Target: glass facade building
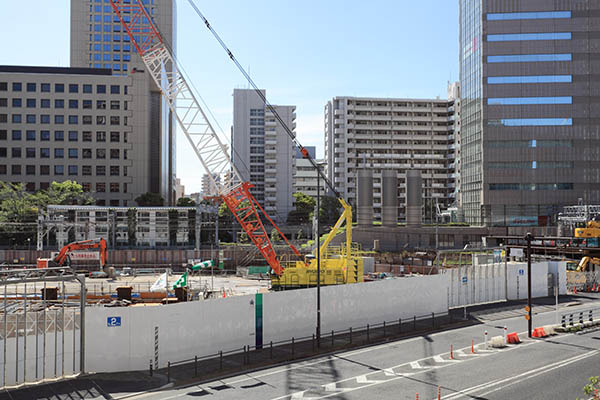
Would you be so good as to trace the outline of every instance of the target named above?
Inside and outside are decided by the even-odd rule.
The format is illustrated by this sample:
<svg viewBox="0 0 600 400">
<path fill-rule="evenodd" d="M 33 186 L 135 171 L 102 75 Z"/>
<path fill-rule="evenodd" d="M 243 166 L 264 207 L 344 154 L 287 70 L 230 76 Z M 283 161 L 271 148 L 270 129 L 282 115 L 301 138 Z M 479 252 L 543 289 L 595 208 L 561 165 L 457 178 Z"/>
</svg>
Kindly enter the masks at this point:
<svg viewBox="0 0 600 400">
<path fill-rule="evenodd" d="M 477 225 L 514 226 L 537 226 L 552 225 L 563 206 L 577 204 L 580 198 L 585 204 L 597 204 L 600 199 L 600 120 L 596 117 L 600 108 L 600 81 L 594 71 L 600 71 L 600 3 L 523 1 L 459 0 L 460 79 L 462 88 L 462 177 L 462 203 L 466 222 Z"/>
</svg>

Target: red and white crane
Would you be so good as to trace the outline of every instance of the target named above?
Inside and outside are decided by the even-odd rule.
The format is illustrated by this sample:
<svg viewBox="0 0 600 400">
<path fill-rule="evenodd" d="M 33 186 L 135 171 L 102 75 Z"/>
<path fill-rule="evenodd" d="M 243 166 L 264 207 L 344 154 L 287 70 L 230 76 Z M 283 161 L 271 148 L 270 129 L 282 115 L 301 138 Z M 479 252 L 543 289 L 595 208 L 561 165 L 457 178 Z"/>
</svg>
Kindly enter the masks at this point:
<svg viewBox="0 0 600 400">
<path fill-rule="evenodd" d="M 244 181 L 232 162 L 227 146 L 219 137 L 186 80 L 176 61 L 168 44 L 164 40 L 149 14 L 140 0 L 110 0 L 112 7 L 154 81 L 161 91 L 180 127 L 217 190 L 219 196 L 226 204 L 251 240 L 263 255 L 275 274 L 281 275 L 283 268 L 277 257 L 272 244 L 258 212 L 260 210 L 279 233 L 295 254 L 300 256 L 299 252 L 287 239 L 249 191 L 253 184 Z"/>
</svg>

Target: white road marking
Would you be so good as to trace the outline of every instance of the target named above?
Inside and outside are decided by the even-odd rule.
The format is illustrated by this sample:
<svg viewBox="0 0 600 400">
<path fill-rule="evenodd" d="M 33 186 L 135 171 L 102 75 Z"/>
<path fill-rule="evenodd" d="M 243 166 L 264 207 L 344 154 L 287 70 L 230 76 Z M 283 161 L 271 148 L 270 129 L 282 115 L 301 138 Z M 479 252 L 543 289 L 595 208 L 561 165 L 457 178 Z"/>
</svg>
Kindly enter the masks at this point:
<svg viewBox="0 0 600 400">
<path fill-rule="evenodd" d="M 356 382 L 360 384 L 373 384 L 385 382 L 385 380 L 369 380 L 366 375 L 362 375 L 357 377 L 356 378 Z"/>
<path fill-rule="evenodd" d="M 440 355 L 435 355 L 437 356 L 433 356 L 433 360 L 437 363 L 459 363 L 465 360 L 449 359 L 445 359 Z"/>
<path fill-rule="evenodd" d="M 552 364 L 547 365 L 504 379 L 493 381 L 470 388 L 462 390 L 460 392 L 441 397 L 443 398 L 441 399 L 450 400 L 458 399 L 462 397 L 470 397 L 478 391 L 488 389 L 498 385 L 502 385 L 489 391 L 477 395 L 477 397 L 483 397 L 489 394 L 507 387 L 546 373 L 556 369 L 564 367 L 575 362 L 577 362 L 590 357 L 599 353 L 599 350 L 593 350 L 586 353 L 575 356 L 568 359 L 559 361 Z M 501 384 L 506 383 L 505 385 Z"/>
<path fill-rule="evenodd" d="M 445 362 L 437 366 L 421 366 L 420 361 L 429 360 L 434 359 L 435 356 L 430 356 L 422 359 L 387 368 L 387 370 L 393 370 L 397 368 L 409 366 L 414 369 L 418 369 L 421 371 L 412 373 L 409 375 L 415 375 L 421 373 L 427 372 L 433 369 L 444 368 L 450 366 L 457 365 L 454 363 L 449 363 Z M 344 388 L 343 393 L 366 388 L 372 386 L 391 382 L 409 376 L 404 374 L 384 380 L 374 380 L 370 382 L 366 382 L 361 386 L 353 388 Z M 493 350 L 481 355 L 486 356 L 503 352 L 511 351 L 518 348 L 528 347 L 529 346 L 538 343 L 542 343 L 545 341 L 535 341 L 533 340 L 527 343 L 513 346 L 509 346 L 503 349 Z M 322 385 L 312 389 L 308 389 L 303 391 L 278 397 L 271 400 L 280 400 L 289 398 L 302 399 L 307 399 L 305 397 L 289 397 L 301 392 L 301 396 L 305 393 L 311 390 L 319 391 L 326 385 Z M 362 380 L 368 380 L 367 376 L 382 372 L 380 371 L 371 372 L 371 373 L 345 379 L 335 382 L 336 384 L 345 383 L 352 381 L 359 383 L 358 378 Z M 316 397 L 311 397 L 311 399 L 318 400 L 341 394 L 338 392 Z M 476 358 L 469 358 L 462 360 L 456 360 L 460 363 L 468 362 Z M 572 336 L 568 334 L 561 337 Z"/>
<path fill-rule="evenodd" d="M 460 349 L 455 351 L 456 354 L 461 357 L 477 357 L 480 355 L 477 353 L 466 353 L 462 350 Z"/>
</svg>

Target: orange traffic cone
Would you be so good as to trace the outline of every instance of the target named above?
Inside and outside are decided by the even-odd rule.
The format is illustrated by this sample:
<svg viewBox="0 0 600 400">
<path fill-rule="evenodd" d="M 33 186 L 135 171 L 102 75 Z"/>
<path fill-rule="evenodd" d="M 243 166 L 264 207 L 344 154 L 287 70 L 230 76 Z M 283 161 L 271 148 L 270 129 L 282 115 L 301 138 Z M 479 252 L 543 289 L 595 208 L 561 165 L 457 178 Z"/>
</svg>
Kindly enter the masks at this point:
<svg viewBox="0 0 600 400">
<path fill-rule="evenodd" d="M 577 288 L 578 287 L 574 286 L 574 294 L 577 294 Z"/>
</svg>

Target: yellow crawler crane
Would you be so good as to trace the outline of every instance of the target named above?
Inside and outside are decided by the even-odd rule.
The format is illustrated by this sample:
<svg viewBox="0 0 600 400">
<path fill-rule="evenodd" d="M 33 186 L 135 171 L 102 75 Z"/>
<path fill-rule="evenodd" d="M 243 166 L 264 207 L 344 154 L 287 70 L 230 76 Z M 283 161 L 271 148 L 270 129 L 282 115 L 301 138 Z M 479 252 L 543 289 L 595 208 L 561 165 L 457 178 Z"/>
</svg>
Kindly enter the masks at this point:
<svg viewBox="0 0 600 400">
<path fill-rule="evenodd" d="M 342 198 L 338 198 L 344 209 L 338 220 L 320 247 L 320 254 L 321 268 L 320 275 L 321 285 L 336 285 L 363 282 L 363 261 L 357 245 L 352 243 L 352 208 Z M 280 276 L 273 274 L 271 280 L 273 290 L 284 290 L 317 286 L 317 260 L 315 254 L 308 254 L 303 261 L 298 261 L 287 264 Z M 340 230 L 344 223 L 346 224 L 346 241 L 339 246 L 329 246 L 333 239 Z"/>
</svg>

